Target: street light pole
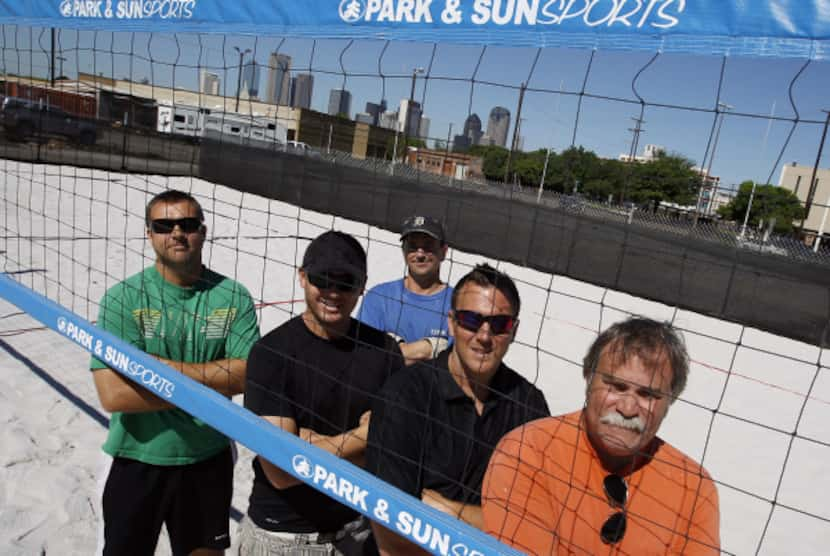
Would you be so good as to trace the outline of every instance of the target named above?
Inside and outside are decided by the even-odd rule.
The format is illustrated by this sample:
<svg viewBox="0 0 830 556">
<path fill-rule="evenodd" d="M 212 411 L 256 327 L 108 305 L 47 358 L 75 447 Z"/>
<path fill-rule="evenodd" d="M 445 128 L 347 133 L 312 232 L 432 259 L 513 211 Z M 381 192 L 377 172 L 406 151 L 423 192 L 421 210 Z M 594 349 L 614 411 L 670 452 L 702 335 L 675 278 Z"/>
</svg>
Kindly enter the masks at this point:
<svg viewBox="0 0 830 556">
<path fill-rule="evenodd" d="M 550 156 L 551 152 L 551 148 L 548 146 L 547 150 L 541 178 L 538 191 L 536 202 L 540 203 L 542 198 L 544 185 Z"/>
<path fill-rule="evenodd" d="M 239 112 L 240 97 L 241 89 L 244 56 L 252 50 L 248 49 L 242 50 L 239 47 L 235 46 L 233 47 L 239 55 L 239 63 L 238 80 L 236 96 L 236 105 L 235 112 Z"/>
<path fill-rule="evenodd" d="M 405 117 L 403 123 L 404 148 L 406 148 L 406 138 L 410 131 L 410 124 L 412 120 L 412 110 L 413 108 L 415 91 L 417 75 L 426 73 L 426 70 L 422 67 L 417 67 L 412 70 L 411 87 L 410 94 Z M 417 134 L 417 129 L 413 131 Z"/>
<path fill-rule="evenodd" d="M 753 181 L 746 212 L 742 226 L 740 235 L 740 239 L 744 239 L 750 213 L 757 185 L 755 181 Z"/>
<path fill-rule="evenodd" d="M 409 125 L 412 118 L 412 113 L 417 75 L 426 73 L 426 70 L 422 67 L 415 67 L 412 72 L 410 96 L 407 105 L 406 113 L 404 118 L 401 133 L 402 131 L 402 139 L 404 155 L 403 159 L 404 163 L 408 152 L 407 147 L 407 137 L 409 133 Z M 417 129 L 413 131 L 417 134 L 418 130 Z"/>
<path fill-rule="evenodd" d="M 828 209 L 830 209 L 830 197 L 829 195 L 824 208 L 823 215 L 813 247 L 813 252 L 818 252 L 821 242 L 825 227 L 826 222 L 828 217 Z"/>
</svg>

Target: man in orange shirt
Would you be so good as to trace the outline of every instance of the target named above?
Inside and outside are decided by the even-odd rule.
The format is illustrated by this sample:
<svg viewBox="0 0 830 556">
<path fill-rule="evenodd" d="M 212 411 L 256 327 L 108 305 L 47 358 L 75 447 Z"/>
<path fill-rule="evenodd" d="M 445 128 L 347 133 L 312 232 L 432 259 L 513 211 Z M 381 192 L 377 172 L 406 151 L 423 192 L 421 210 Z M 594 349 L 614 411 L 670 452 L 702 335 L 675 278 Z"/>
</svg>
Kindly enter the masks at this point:
<svg viewBox="0 0 830 556">
<path fill-rule="evenodd" d="M 567 415 L 536 420 L 512 431 L 500 441 L 491 459 L 483 485 L 482 507 L 485 530 L 504 542 L 530 554 L 720 554 L 718 491 L 708 473 L 697 463 L 655 435 L 671 404 L 684 389 L 688 372 L 688 356 L 682 339 L 670 325 L 643 318 L 633 318 L 614 325 L 599 335 L 583 361 L 583 372 L 587 385 L 585 409 Z"/>
</svg>

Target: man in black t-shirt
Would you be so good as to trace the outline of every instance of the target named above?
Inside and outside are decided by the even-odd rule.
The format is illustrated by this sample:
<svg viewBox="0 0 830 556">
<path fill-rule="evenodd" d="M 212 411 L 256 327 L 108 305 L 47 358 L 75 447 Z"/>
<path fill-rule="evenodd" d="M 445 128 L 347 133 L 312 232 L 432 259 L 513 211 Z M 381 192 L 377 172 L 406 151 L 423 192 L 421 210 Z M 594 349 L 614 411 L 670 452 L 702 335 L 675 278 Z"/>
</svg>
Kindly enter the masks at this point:
<svg viewBox="0 0 830 556">
<path fill-rule="evenodd" d="M 362 466 L 369 422 L 371 401 L 389 376 L 405 366 L 395 339 L 350 317 L 364 286 L 366 278 L 366 255 L 359 243 L 350 235 L 339 232 L 326 232 L 312 241 L 305 253 L 298 280 L 305 293 L 306 309 L 302 314 L 273 330 L 254 345 L 249 356 L 245 398 L 245 407 L 292 434 L 296 434 L 320 448 Z M 255 474 L 248 513 L 241 526 L 240 555 L 273 554 L 346 554 L 362 552 L 365 547 L 355 540 L 354 530 L 361 518 L 358 513 L 299 481 L 258 455 L 253 462 Z M 364 526 L 363 536 L 357 536 L 363 541 L 370 531 Z"/>
<path fill-rule="evenodd" d="M 517 329 L 521 298 L 511 278 L 487 265 L 479 265 L 456 284 L 452 297 L 448 325 L 455 344 L 432 362 L 421 362 L 391 377 L 373 404 L 367 451 L 367 469 L 383 480 L 430 505 L 480 528 L 483 524 L 481 512 L 481 486 L 488 462 L 495 446 L 506 433 L 527 422 L 550 415 L 543 393 L 502 362 Z M 415 545 L 376 523 L 372 526 L 382 555 L 422 554 Z"/>
</svg>

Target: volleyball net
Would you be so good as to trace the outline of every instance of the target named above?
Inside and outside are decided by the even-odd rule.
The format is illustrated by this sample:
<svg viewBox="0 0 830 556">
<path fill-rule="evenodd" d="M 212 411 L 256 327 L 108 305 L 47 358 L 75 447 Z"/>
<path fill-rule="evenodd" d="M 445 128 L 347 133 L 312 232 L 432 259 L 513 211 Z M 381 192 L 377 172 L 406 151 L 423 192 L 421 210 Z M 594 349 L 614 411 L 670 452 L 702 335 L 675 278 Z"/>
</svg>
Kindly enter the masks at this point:
<svg viewBox="0 0 830 556">
<path fill-rule="evenodd" d="M 688 389 L 672 407 L 659 435 L 707 467 L 721 494 L 721 548 L 725 553 L 820 553 L 830 528 L 826 506 L 827 480 L 816 465 L 830 456 L 830 439 L 822 425 L 830 415 L 826 354 L 829 293 L 821 241 L 826 202 L 820 165 L 825 117 L 819 92 L 829 79 L 821 35 L 761 37 L 744 21 L 744 39 L 695 32 L 705 22 L 738 25 L 738 10 L 653 2 L 626 16 L 619 2 L 578 11 L 574 2 L 558 5 L 559 35 L 540 30 L 540 14 L 529 32 L 531 2 L 481 2 L 446 12 L 460 18 L 455 34 L 437 7 L 427 8 L 434 24 L 413 30 L 393 22 L 398 12 L 381 2 L 320 2 L 320 25 L 309 25 L 315 6 L 276 16 L 265 6 L 259 22 L 239 23 L 229 15 L 209 32 L 186 18 L 110 19 L 80 12 L 80 3 L 66 2 L 65 20 L 47 13 L 5 14 L 2 37 L 3 121 L 2 296 L 47 326 L 148 386 L 170 383 L 171 401 L 325 493 L 376 520 L 385 515 L 400 533 L 436 554 L 510 553 L 508 548 L 343 462 L 275 429 L 217 394 L 198 386 L 93 325 L 105 290 L 151 264 L 155 257 L 145 238 L 144 207 L 153 195 L 168 188 L 189 191 L 203 204 L 208 230 L 206 266 L 244 284 L 253 294 L 263 335 L 304 310 L 296 273 L 309 240 L 329 228 L 350 232 L 368 249 L 370 286 L 404 274 L 397 232 L 403 217 L 420 212 L 444 219 L 451 249 L 441 275 L 451 285 L 484 258 L 516 279 L 523 300 L 522 325 L 505 361 L 543 391 L 554 416 L 580 408 L 585 401 L 581 359 L 599 331 L 630 314 L 671 321 L 686 337 L 693 364 Z M 642 29 L 685 28 L 685 34 L 571 32 L 577 22 L 598 22 L 611 32 L 636 16 Z M 204 1 L 195 12 L 209 21 L 220 9 Z M 790 16 L 807 29 L 809 7 Z"/>
</svg>

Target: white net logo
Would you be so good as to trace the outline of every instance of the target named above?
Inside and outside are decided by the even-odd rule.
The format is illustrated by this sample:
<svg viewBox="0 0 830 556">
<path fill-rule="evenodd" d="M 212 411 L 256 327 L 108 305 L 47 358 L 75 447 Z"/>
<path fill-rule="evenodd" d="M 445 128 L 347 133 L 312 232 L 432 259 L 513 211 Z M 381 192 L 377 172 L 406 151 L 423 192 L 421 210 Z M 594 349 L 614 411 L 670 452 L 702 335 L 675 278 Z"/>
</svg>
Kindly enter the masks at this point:
<svg viewBox="0 0 830 556">
<path fill-rule="evenodd" d="M 312 469 L 310 461 L 306 457 L 302 455 L 295 455 L 292 459 L 292 464 L 295 471 L 301 476 L 308 479 L 312 478 Z"/>
<path fill-rule="evenodd" d="M 362 18 L 365 11 L 364 3 L 359 0 L 342 0 L 339 6 L 339 14 L 342 20 L 348 23 L 351 23 L 357 21 Z"/>
<path fill-rule="evenodd" d="M 192 19 L 197 0 L 61 0 L 59 10 L 62 16 L 66 18 L 133 19 L 157 18 L 164 19 Z"/>
</svg>

